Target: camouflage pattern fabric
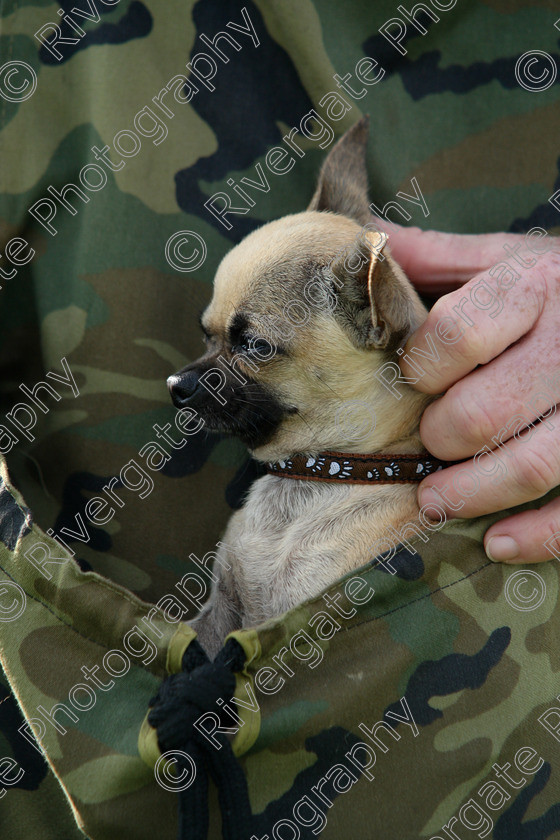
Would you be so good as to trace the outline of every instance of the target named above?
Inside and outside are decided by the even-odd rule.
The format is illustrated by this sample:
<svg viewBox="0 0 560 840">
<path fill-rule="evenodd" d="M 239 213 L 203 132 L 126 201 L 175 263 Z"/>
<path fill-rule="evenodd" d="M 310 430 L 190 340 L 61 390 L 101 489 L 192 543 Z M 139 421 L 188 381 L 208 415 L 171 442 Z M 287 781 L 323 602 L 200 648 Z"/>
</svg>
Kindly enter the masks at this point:
<svg viewBox="0 0 560 840">
<path fill-rule="evenodd" d="M 266 156 L 312 109 L 325 116 L 324 95 L 334 90 L 352 106 L 331 125 L 337 137 L 366 112 L 372 117 L 369 163 L 373 199 L 380 208 L 417 178 L 431 215 L 407 203 L 411 224 L 458 232 L 525 231 L 536 224 L 558 233 L 560 218 L 549 198 L 560 186 L 558 78 L 544 90 L 527 90 L 515 77 L 518 58 L 537 49 L 559 61 L 558 11 L 554 2 L 482 2 L 430 5 L 438 21 L 420 13 L 421 33 L 392 2 L 245 2 L 61 2 L 60 7 L 37 0 L 1 0 L 0 5 L 0 365 L 0 447 L 17 491 L 2 491 L 0 540 L 3 620 L 0 626 L 0 654 L 7 681 L 0 684 L 0 755 L 18 764 L 0 763 L 6 794 L 0 794 L 0 831 L 12 838 L 84 836 L 75 823 L 83 821 L 89 837 L 174 837 L 176 798 L 158 785 L 135 746 L 148 703 L 167 667 L 169 642 L 178 627 L 157 610 L 153 619 L 162 635 L 149 637 L 158 655 L 134 657 L 129 671 L 75 722 L 60 714 L 66 735 L 49 725 L 42 742 L 50 766 L 18 730 L 21 716 L 66 700 L 87 667 L 95 667 L 175 584 L 215 544 L 258 469 L 237 443 L 201 432 L 183 437 L 177 431 L 164 379 L 201 353 L 198 313 L 209 299 L 214 269 L 229 247 L 261 223 L 307 206 L 330 135 L 308 127 L 291 171 L 271 175 Z M 531 746 L 546 762 L 495 815 L 494 837 L 552 837 L 557 830 L 558 773 L 554 738 L 537 720 L 560 692 L 554 642 L 557 563 L 538 568 L 547 596 L 535 611 L 514 610 L 502 588 L 512 570 L 487 565 L 477 541 L 489 522 L 451 524 L 420 547 L 421 561 L 405 555 L 397 577 L 374 568 L 364 573 L 377 593 L 348 630 L 332 637 L 318 670 L 297 664 L 301 674 L 263 701 L 257 741 L 239 752 L 248 779 L 257 837 L 282 817 L 293 819 L 293 805 L 362 734 L 358 724 L 372 725 L 406 696 L 420 734 L 399 723 L 400 741 L 378 757 L 378 769 L 336 799 L 320 836 L 337 837 L 343 829 L 359 837 L 445 837 L 440 828 L 492 777 L 491 762 L 513 762 L 517 749 Z M 230 215 L 230 229 L 204 206 L 217 191 L 244 205 L 234 186 L 258 177 L 259 165 L 269 180 L 246 214 Z M 259 630 L 260 668 L 317 610 L 312 603 Z M 24 556 L 39 541 L 66 559 L 70 557 L 44 534 L 51 529 L 65 540 L 78 561 L 53 565 L 48 579 Z M 216 59 L 216 74 L 193 93 L 185 66 L 203 51 Z M 83 511 L 112 481 L 114 514 L 91 523 Z M 355 67 L 368 55 L 386 72 L 375 84 L 360 84 Z M 379 30 L 400 15 L 407 32 L 390 41 Z M 22 597 L 9 580 L 26 592 L 25 612 L 11 621 L 10 605 Z M 206 255 L 194 272 L 188 258 L 204 241 Z M 221 31 L 236 41 L 216 41 L 227 63 L 207 45 Z M 26 392 L 43 381 L 52 387 L 36 393 L 46 412 Z M 219 836 L 219 810 L 212 800 L 212 836 Z M 207 77 L 213 68 L 199 59 L 193 70 Z M 187 622 L 195 606 L 174 617 Z M 460 838 L 476 832 L 461 823 Z M 161 432 L 171 422 L 172 444 Z"/>
<path fill-rule="evenodd" d="M 489 562 L 480 545 L 481 533 L 499 516 L 450 523 L 423 542 L 402 543 L 392 560 L 379 559 L 334 584 L 321 596 L 258 628 L 234 633 L 246 653 L 246 666 L 237 679 L 236 696 L 242 722 L 233 744 L 248 785 L 254 837 L 289 836 L 339 838 L 344 830 L 357 837 L 443 838 L 440 828 L 455 825 L 503 840 L 520 837 L 547 838 L 560 834 L 560 782 L 557 638 L 560 627 L 558 563 L 545 563 L 527 590 L 527 571 Z M 118 837 L 171 840 L 176 832 L 175 789 L 159 768 L 157 784 L 151 767 L 159 757 L 152 732 L 142 718 L 164 672 L 177 673 L 184 652 L 194 635 L 187 624 L 178 624 L 171 604 L 153 611 L 132 594 L 92 572 L 84 573 L 36 527 L 29 529 L 26 511 L 12 488 L 4 482 L 4 519 L 17 543 L 13 552 L 3 552 L 0 575 L 14 601 L 13 612 L 24 634 L 3 634 L 2 658 L 20 704 L 88 837 L 98 840 Z M 214 790 L 210 792 L 211 838 L 221 838 L 220 810 Z M 51 549 L 54 560 L 36 567 L 27 558 L 43 559 L 41 545 Z M 210 743 L 215 726 L 202 722 Z M 30 726 L 16 732 L 29 743 Z M 24 768 L 12 763 L 10 780 Z M 521 573 L 526 578 L 521 589 L 514 583 Z"/>
</svg>

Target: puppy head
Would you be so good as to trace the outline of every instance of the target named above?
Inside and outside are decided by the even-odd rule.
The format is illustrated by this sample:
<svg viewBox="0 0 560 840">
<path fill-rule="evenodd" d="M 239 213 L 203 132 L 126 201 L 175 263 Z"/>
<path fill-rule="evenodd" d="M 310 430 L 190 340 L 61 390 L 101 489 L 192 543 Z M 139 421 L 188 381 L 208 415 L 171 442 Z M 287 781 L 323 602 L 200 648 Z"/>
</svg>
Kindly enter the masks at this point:
<svg viewBox="0 0 560 840">
<path fill-rule="evenodd" d="M 399 437 L 398 409 L 403 415 L 401 437 L 410 421 L 395 398 L 373 375 L 426 317 L 426 311 L 405 276 L 387 252 L 387 236 L 374 230 L 368 206 L 365 154 L 368 121 L 363 119 L 341 138 L 325 160 L 314 196 L 306 212 L 284 217 L 253 232 L 227 254 L 216 272 L 213 298 L 200 319 L 207 347 L 205 354 L 167 380 L 175 406 L 195 408 L 209 429 L 237 435 L 260 460 L 275 460 L 297 452 L 315 453 L 323 449 L 343 449 L 347 451 L 375 451 Z M 359 440 L 353 441 L 343 420 L 350 412 L 352 429 L 361 426 L 365 431 Z"/>
</svg>

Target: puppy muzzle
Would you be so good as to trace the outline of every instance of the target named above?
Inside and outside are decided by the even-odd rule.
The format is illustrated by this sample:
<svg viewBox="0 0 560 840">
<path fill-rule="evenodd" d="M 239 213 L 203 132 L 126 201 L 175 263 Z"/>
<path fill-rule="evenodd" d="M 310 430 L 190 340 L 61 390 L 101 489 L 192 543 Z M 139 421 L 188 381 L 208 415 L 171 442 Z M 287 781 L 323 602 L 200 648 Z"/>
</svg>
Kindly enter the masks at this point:
<svg viewBox="0 0 560 840">
<path fill-rule="evenodd" d="M 172 401 L 176 408 L 181 409 L 187 407 L 194 407 L 194 403 L 203 395 L 203 389 L 200 383 L 200 376 L 198 370 L 192 369 L 180 373 L 171 375 L 167 380 L 167 384 L 171 397 Z"/>
<path fill-rule="evenodd" d="M 169 377 L 167 383 L 173 403 L 177 409 L 189 408 L 199 412 L 205 423 L 207 430 L 235 435 L 252 449 L 269 441 L 286 415 L 296 412 L 295 407 L 284 405 L 271 390 L 247 376 L 240 382 L 240 376 L 216 366 L 215 359 L 207 359 L 195 363 Z"/>
</svg>

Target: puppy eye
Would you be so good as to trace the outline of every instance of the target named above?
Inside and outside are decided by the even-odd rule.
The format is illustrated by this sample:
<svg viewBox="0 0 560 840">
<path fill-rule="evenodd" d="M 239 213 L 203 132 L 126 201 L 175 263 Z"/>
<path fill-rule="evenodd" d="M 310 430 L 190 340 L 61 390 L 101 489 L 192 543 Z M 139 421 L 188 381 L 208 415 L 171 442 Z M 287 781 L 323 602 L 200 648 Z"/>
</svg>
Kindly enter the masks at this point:
<svg viewBox="0 0 560 840">
<path fill-rule="evenodd" d="M 239 340 L 235 349 L 237 349 L 245 353 L 250 353 L 253 348 L 253 340 L 250 336 L 239 339 Z"/>
<path fill-rule="evenodd" d="M 251 353 L 264 354 L 269 350 L 270 346 L 266 340 L 250 336 L 247 336 L 240 339 L 237 346 L 239 350 L 250 355 Z"/>
<path fill-rule="evenodd" d="M 259 338 L 251 339 L 251 349 L 255 352 L 262 355 L 269 353 L 271 346 L 269 342 L 264 339 Z"/>
</svg>

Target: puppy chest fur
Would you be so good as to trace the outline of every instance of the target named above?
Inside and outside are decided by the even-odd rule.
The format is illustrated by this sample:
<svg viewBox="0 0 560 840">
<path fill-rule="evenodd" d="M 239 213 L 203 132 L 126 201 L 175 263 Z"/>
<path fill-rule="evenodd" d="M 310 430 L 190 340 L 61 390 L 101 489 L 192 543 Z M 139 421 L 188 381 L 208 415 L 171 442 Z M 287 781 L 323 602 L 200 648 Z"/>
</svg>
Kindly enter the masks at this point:
<svg viewBox="0 0 560 840">
<path fill-rule="evenodd" d="M 224 578 L 232 591 L 228 593 L 239 606 L 241 626 L 250 627 L 281 613 L 318 594 L 334 581 L 373 559 L 373 544 L 387 532 L 388 525 L 398 526 L 417 517 L 416 488 L 404 485 L 375 487 L 356 485 L 326 485 L 322 483 L 265 476 L 254 484 L 243 509 L 233 516 L 223 539 L 227 548 L 223 557 L 231 567 Z"/>
</svg>

